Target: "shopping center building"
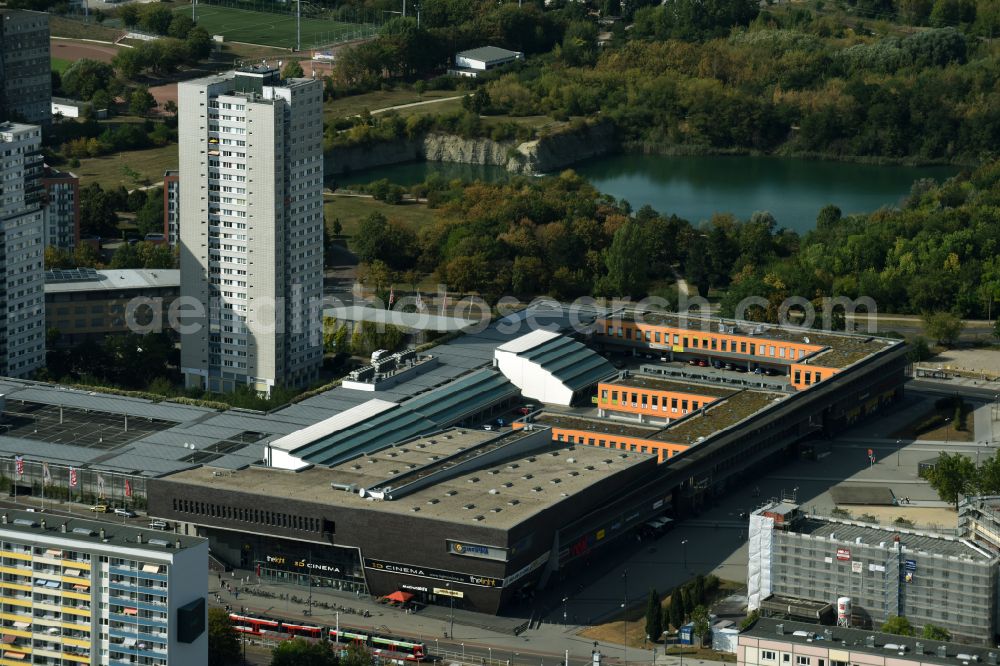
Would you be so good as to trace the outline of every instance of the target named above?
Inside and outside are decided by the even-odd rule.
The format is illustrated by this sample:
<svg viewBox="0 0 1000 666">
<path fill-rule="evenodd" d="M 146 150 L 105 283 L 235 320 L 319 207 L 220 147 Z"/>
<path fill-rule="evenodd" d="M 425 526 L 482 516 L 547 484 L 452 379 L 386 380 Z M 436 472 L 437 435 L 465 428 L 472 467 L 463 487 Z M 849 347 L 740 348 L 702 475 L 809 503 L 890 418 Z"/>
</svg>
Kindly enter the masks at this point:
<svg viewBox="0 0 1000 666">
<path fill-rule="evenodd" d="M 147 503 L 150 515 L 176 522 L 182 534 L 208 537 L 219 560 L 270 579 L 362 590 L 379 595 L 407 589 L 424 600 L 494 613 L 599 557 L 613 557 L 612 545 L 657 515 L 680 517 L 799 451 L 800 443 L 830 435 L 894 403 L 902 394 L 907 348 L 899 341 L 861 335 L 826 333 L 709 319 L 551 304 L 533 307 L 469 329 L 439 345 L 390 355 L 351 372 L 339 385 L 265 414 L 94 394 L 23 381 L 0 381 L 8 400 L 3 414 L 13 428 L 0 435 L 0 450 L 11 456 L 32 448 L 38 460 L 26 459 L 24 493 L 44 473 L 43 460 L 59 483 L 74 469 L 88 492 L 103 492 L 102 476 L 112 496 L 125 497 L 124 486 Z"/>
</svg>

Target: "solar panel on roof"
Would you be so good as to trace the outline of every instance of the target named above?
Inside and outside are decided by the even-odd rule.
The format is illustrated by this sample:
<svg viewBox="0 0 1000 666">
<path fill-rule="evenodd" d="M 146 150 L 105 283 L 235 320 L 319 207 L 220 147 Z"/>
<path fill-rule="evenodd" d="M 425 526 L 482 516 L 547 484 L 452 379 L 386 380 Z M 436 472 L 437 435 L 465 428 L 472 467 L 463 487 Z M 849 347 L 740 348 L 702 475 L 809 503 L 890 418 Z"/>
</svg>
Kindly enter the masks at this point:
<svg viewBox="0 0 1000 666">
<path fill-rule="evenodd" d="M 45 282 L 49 283 L 54 282 L 68 282 L 91 281 L 101 280 L 101 277 L 95 268 L 86 268 L 66 269 L 54 269 L 45 272 Z"/>
</svg>

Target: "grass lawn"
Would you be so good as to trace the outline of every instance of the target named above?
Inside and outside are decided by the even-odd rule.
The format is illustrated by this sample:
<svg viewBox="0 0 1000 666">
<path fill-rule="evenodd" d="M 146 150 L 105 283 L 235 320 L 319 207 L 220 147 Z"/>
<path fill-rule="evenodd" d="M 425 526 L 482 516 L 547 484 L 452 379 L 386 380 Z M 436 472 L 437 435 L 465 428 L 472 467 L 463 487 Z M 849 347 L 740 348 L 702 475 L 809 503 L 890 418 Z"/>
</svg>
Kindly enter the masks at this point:
<svg viewBox="0 0 1000 666">
<path fill-rule="evenodd" d="M 72 63 L 72 61 L 66 59 L 53 57 L 51 59 L 51 70 L 60 74 L 64 73 L 69 67 Z"/>
<path fill-rule="evenodd" d="M 952 441 L 970 442 L 975 440 L 974 425 L 974 418 L 971 408 L 967 414 L 965 420 L 965 430 L 957 430 L 954 418 L 954 410 L 950 408 L 939 408 L 933 407 L 923 413 L 912 422 L 892 435 L 892 437 L 911 440 Z M 937 415 L 944 419 L 950 419 L 947 423 L 929 430 L 918 428 L 933 415 Z"/>
<path fill-rule="evenodd" d="M 358 115 L 366 108 L 371 111 L 388 107 L 435 99 L 452 97 L 462 93 L 455 91 L 442 90 L 426 91 L 422 96 L 409 89 L 396 89 L 385 91 L 377 91 L 344 97 L 325 103 L 324 108 L 324 120 Z M 413 111 L 428 112 L 437 112 L 448 106 L 452 102 L 444 102 L 437 104 L 430 104 L 412 108 Z M 401 113 L 408 110 L 400 110 Z"/>
<path fill-rule="evenodd" d="M 424 204 L 410 203 L 392 205 L 369 198 L 346 196 L 325 196 L 324 211 L 327 221 L 339 218 L 343 227 L 343 234 L 350 237 L 356 233 L 362 220 L 375 212 L 379 212 L 389 219 L 398 221 L 414 229 L 433 222 L 438 214 Z"/>
<path fill-rule="evenodd" d="M 51 14 L 49 16 L 50 35 L 54 37 L 62 37 L 80 39 L 91 39 L 112 42 L 122 35 L 124 31 L 97 24 L 93 18 L 87 23 Z"/>
<path fill-rule="evenodd" d="M 176 143 L 164 147 L 118 153 L 100 157 L 82 159 L 80 167 L 67 167 L 79 176 L 83 186 L 95 181 L 105 189 L 122 185 L 129 189 L 135 188 L 137 184 L 125 175 L 123 168 L 124 164 L 139 173 L 147 181 L 138 185 L 157 183 L 162 181 L 165 170 L 178 168 L 178 147 Z"/>
<path fill-rule="evenodd" d="M 259 12 L 213 5 L 199 5 L 196 11 L 197 23 L 212 35 L 224 35 L 226 41 L 237 41 L 293 49 L 296 41 L 296 20 L 294 14 Z M 303 49 L 345 41 L 346 39 L 370 35 L 375 27 L 367 24 L 353 24 L 324 19 L 301 18 L 301 41 Z M 175 11 L 190 13 L 190 6 L 178 7 Z"/>
</svg>

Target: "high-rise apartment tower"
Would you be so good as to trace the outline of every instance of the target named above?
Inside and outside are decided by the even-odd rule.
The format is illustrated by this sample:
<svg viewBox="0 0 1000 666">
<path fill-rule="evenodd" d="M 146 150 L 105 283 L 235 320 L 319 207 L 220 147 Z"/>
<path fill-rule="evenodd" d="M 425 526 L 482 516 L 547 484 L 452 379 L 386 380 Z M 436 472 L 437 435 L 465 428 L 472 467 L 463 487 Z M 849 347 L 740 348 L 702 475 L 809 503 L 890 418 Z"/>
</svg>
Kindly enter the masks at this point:
<svg viewBox="0 0 1000 666">
<path fill-rule="evenodd" d="M 181 294 L 185 328 L 181 330 L 183 370 L 186 386 L 226 392 L 245 385 L 267 395 L 276 386 L 302 386 L 316 380 L 322 359 L 320 299 L 322 294 L 323 230 L 322 83 L 311 79 L 282 79 L 277 69 L 261 66 L 179 83 L 180 191 Z"/>
</svg>

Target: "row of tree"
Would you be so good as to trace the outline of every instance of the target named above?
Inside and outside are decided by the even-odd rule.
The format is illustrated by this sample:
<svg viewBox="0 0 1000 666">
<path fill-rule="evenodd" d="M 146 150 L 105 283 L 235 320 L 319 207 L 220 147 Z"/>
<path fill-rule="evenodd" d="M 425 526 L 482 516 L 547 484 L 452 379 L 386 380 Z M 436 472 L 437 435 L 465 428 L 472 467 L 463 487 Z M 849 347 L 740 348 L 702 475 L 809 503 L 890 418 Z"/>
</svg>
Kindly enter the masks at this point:
<svg viewBox="0 0 1000 666">
<path fill-rule="evenodd" d="M 689 619 L 693 624 L 693 633 L 702 639 L 707 635 L 709 627 L 709 615 L 707 607 L 719 585 L 719 579 L 713 575 L 705 576 L 699 573 L 693 581 L 674 589 L 665 606 L 655 588 L 649 591 L 645 620 L 645 628 L 646 634 L 652 642 L 658 642 L 663 634 L 672 628 L 678 631 Z"/>
</svg>

